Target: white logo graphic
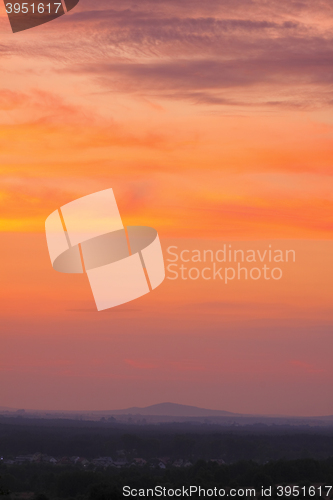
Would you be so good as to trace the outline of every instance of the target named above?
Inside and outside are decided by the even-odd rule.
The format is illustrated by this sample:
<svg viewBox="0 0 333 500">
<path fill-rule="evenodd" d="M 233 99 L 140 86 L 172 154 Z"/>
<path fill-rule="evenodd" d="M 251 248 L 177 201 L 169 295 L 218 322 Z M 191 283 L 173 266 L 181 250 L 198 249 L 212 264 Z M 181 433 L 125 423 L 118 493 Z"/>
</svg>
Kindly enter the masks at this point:
<svg viewBox="0 0 333 500">
<path fill-rule="evenodd" d="M 157 231 L 153 228 L 141 226 L 123 226 L 112 188 L 77 199 L 63 206 L 48 217 L 45 224 L 48 248 L 53 268 L 57 271 L 65 273 L 87 273 L 98 311 L 128 302 L 148 293 L 162 283 L 165 277 L 165 271 L 162 251 Z"/>
</svg>

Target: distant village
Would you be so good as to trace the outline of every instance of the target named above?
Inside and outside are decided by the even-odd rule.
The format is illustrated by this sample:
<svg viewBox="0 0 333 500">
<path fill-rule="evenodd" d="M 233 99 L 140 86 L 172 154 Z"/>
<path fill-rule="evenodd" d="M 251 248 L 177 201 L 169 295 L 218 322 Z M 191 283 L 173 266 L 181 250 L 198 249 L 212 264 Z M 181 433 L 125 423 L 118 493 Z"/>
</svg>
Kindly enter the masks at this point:
<svg viewBox="0 0 333 500">
<path fill-rule="evenodd" d="M 146 459 L 138 457 L 127 460 L 125 450 L 118 450 L 116 459 L 108 456 L 95 458 L 89 461 L 86 457 L 73 456 L 55 457 L 40 453 L 24 455 L 8 458 L 0 457 L 0 463 L 6 465 L 10 465 L 39 464 L 43 463 L 58 466 L 72 465 L 90 469 L 114 467 L 114 468 L 135 467 L 147 467 L 164 470 L 168 467 L 186 468 L 193 465 L 191 461 L 182 459 L 172 459 L 168 457 Z M 225 463 L 222 459 L 211 459 L 210 461 L 221 465 Z"/>
</svg>

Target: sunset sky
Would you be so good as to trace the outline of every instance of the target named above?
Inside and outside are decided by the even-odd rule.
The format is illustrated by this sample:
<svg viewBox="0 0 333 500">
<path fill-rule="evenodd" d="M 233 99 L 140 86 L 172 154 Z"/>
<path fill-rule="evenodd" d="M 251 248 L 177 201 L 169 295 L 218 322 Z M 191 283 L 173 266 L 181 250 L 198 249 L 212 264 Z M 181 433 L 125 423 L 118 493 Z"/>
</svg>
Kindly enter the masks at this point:
<svg viewBox="0 0 333 500">
<path fill-rule="evenodd" d="M 330 1 L 214 0 L 121 0 L 82 0 L 71 13 L 37 28 L 12 34 L 3 3 L 0 7 L 1 58 L 0 125 L 0 339 L 0 407 L 72 410 L 104 410 L 148 405 L 166 401 L 237 412 L 300 415 L 332 415 L 333 283 L 333 179 L 333 8 Z M 86 276 L 56 274 L 49 261 L 44 232 L 45 219 L 59 207 L 79 197 L 112 187 L 125 225 L 148 225 L 158 230 L 166 259 L 169 244 L 188 249 L 219 248 L 226 243 L 239 248 L 268 248 L 294 248 L 297 256 L 295 265 L 285 266 L 283 280 L 229 283 L 168 280 L 149 295 L 115 309 L 97 314 Z"/>
</svg>

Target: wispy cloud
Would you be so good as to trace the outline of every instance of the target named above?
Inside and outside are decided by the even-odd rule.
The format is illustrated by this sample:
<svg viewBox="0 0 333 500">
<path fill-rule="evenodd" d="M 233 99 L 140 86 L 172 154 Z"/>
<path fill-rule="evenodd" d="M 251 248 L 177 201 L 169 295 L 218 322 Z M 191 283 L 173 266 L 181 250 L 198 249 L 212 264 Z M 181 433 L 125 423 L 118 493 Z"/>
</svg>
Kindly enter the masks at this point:
<svg viewBox="0 0 333 500">
<path fill-rule="evenodd" d="M 47 39 L 40 43 L 45 28 L 21 41 L 11 39 L 10 44 L 3 43 L 0 52 L 57 59 L 59 65 L 54 68 L 86 75 L 103 88 L 116 92 L 127 93 L 171 99 L 184 99 L 196 104 L 246 106 L 261 105 L 267 107 L 315 107 L 332 104 L 333 98 L 331 87 L 333 79 L 330 69 L 333 61 L 332 8 L 329 2 L 312 3 L 305 1 L 301 2 L 251 1 L 224 2 L 154 1 L 146 0 L 137 4 L 129 0 L 121 3 L 97 0 L 92 11 L 91 3 L 83 0 L 75 11 L 48 26 Z"/>
</svg>

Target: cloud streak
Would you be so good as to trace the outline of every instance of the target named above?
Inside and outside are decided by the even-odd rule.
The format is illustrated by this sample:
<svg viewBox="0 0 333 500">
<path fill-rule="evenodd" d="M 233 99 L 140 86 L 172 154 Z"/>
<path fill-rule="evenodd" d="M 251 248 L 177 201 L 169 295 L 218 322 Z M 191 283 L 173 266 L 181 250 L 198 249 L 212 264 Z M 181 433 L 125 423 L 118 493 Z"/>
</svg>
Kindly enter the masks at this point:
<svg viewBox="0 0 333 500">
<path fill-rule="evenodd" d="M 38 45 L 38 35 L 10 45 L 3 44 L 0 53 L 52 58 L 60 62 L 55 69 L 86 75 L 103 88 L 113 92 L 130 93 L 157 98 L 190 100 L 193 104 L 209 106 L 248 106 L 259 105 L 272 108 L 283 107 L 315 107 L 333 104 L 332 88 L 333 75 L 331 69 L 333 60 L 332 9 L 328 1 L 314 5 L 309 2 L 242 2 L 201 2 L 145 1 L 138 4 L 127 0 L 120 5 L 113 0 L 94 2 L 94 11 L 89 1 L 82 1 L 74 12 L 48 25 L 48 41 Z M 45 33 L 45 28 L 38 33 Z"/>
</svg>

